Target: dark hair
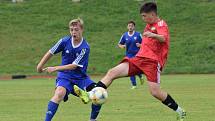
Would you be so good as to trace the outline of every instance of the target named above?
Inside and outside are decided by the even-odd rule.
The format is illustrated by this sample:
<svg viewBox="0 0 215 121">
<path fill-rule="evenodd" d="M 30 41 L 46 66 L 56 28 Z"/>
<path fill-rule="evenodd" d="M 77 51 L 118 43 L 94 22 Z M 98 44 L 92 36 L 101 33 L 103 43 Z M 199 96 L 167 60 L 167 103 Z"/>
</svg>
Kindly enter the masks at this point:
<svg viewBox="0 0 215 121">
<path fill-rule="evenodd" d="M 135 22 L 132 20 L 130 20 L 130 22 L 129 20 L 127 24 L 131 24 L 132 23 L 135 27 Z"/>
<path fill-rule="evenodd" d="M 152 2 L 148 2 L 144 4 L 143 4 L 140 9 L 140 14 L 143 13 L 155 12 L 157 15 L 157 7 L 156 3 Z"/>
</svg>

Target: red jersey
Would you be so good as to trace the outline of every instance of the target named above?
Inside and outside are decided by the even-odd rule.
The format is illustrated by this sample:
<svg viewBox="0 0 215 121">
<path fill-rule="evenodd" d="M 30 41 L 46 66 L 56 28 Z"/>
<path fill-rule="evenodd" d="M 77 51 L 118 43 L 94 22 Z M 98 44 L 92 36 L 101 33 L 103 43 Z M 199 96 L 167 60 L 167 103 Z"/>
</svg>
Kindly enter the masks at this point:
<svg viewBox="0 0 215 121">
<path fill-rule="evenodd" d="M 165 41 L 164 42 L 160 42 L 160 41 L 154 38 L 145 37 L 145 36 L 143 37 L 141 47 L 139 51 L 136 56 L 140 57 L 144 57 L 152 59 L 158 61 L 161 66 L 162 69 L 167 59 L 169 47 L 169 39 L 170 41 L 168 26 L 164 20 L 160 20 L 156 23 L 152 24 L 147 24 L 144 30 L 144 32 L 148 31 L 156 34 L 163 35 L 165 37 Z"/>
</svg>

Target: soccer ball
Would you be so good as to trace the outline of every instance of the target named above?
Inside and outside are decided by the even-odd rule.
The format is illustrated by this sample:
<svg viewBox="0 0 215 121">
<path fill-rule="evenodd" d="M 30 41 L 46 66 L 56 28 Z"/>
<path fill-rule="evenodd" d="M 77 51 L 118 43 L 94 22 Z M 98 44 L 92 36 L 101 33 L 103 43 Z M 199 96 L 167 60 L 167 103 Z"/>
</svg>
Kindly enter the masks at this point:
<svg viewBox="0 0 215 121">
<path fill-rule="evenodd" d="M 97 105 L 101 105 L 105 103 L 108 97 L 108 95 L 107 90 L 101 87 L 96 87 L 89 92 L 89 97 L 92 101 L 93 104 Z"/>
</svg>

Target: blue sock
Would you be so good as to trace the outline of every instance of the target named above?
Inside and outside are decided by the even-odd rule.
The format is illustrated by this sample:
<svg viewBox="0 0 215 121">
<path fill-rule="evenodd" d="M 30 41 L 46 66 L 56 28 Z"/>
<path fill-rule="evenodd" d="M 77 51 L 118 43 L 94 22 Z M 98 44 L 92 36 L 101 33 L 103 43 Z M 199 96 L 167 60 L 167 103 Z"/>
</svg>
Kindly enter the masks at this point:
<svg viewBox="0 0 215 121">
<path fill-rule="evenodd" d="M 132 86 L 136 86 L 136 80 L 135 76 L 131 76 L 130 78 L 132 85 Z"/>
<path fill-rule="evenodd" d="M 96 105 L 92 104 L 91 107 L 91 115 L 90 119 L 96 119 L 100 111 L 101 107 L 101 105 Z"/>
<path fill-rule="evenodd" d="M 49 101 L 48 105 L 48 109 L 47 109 L 45 121 L 51 121 L 56 112 L 58 108 L 59 104 L 55 103 L 56 102 Z"/>
</svg>

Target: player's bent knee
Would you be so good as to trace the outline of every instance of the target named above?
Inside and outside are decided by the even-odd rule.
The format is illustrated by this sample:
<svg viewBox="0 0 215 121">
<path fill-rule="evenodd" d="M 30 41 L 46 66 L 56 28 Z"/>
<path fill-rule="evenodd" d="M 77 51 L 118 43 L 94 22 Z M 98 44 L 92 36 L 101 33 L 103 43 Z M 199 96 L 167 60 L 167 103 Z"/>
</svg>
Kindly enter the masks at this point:
<svg viewBox="0 0 215 121">
<path fill-rule="evenodd" d="M 150 92 L 152 96 L 158 98 L 160 93 L 160 89 L 156 87 L 150 87 Z"/>
<path fill-rule="evenodd" d="M 57 88 L 55 92 L 54 98 L 56 101 L 60 101 L 63 100 L 64 97 L 66 93 L 66 89 L 64 88 Z"/>
<path fill-rule="evenodd" d="M 159 92 L 155 91 L 150 90 L 151 95 L 154 97 L 158 97 L 158 93 Z"/>
<path fill-rule="evenodd" d="M 54 102 L 59 103 L 64 99 L 64 96 L 55 94 L 52 99 Z"/>
</svg>

